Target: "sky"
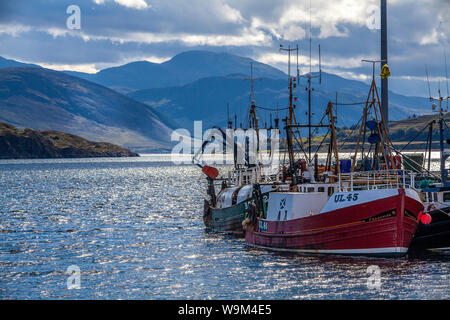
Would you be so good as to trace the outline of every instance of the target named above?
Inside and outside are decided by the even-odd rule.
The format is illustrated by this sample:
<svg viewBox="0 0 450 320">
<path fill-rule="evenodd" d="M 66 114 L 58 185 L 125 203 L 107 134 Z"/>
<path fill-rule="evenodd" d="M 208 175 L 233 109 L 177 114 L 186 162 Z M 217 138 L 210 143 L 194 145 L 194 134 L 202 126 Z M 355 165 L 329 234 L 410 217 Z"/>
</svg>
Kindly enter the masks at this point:
<svg viewBox="0 0 450 320">
<path fill-rule="evenodd" d="M 318 44 L 321 48 L 323 71 L 340 75 L 346 78 L 368 81 L 372 71 L 371 67 L 361 59 L 380 59 L 380 31 L 377 27 L 379 0 L 163 0 L 0 0 L 0 56 L 28 63 L 34 63 L 57 70 L 71 70 L 93 73 L 105 68 L 139 60 L 161 63 L 181 52 L 191 50 L 205 50 L 228 53 L 249 57 L 287 72 L 287 57 L 279 49 L 280 43 L 286 47 L 299 45 L 299 62 L 302 73 L 309 71 L 311 60 L 312 72 L 318 69 Z M 427 64 L 432 94 L 436 96 L 439 85 L 445 95 L 447 86 L 445 72 L 445 52 L 449 52 L 450 10 L 450 0 L 388 0 L 388 59 L 391 72 L 390 89 L 408 95 L 429 96 L 425 70 Z M 79 14 L 69 8 L 74 5 L 79 8 Z M 310 35 L 312 40 L 311 59 L 309 41 Z"/>
</svg>

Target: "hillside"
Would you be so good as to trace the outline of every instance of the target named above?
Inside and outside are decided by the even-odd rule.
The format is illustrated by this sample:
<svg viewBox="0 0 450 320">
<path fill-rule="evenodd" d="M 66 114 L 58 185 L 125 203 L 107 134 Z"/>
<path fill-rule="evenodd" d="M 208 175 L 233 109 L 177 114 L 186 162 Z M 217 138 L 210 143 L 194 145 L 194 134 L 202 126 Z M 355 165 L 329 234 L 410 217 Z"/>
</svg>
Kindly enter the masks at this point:
<svg viewBox="0 0 450 320">
<path fill-rule="evenodd" d="M 59 72 L 41 68 L 20 67 L 0 69 L 0 120 L 22 128 L 29 128 L 43 130 L 55 130 L 74 134 L 93 141 L 103 141 L 142 151 L 151 150 L 167 150 L 170 146 L 170 134 L 174 125 L 170 120 L 148 106 L 100 85 Z"/>
<path fill-rule="evenodd" d="M 244 80 L 249 75 L 239 74 L 225 76 L 204 78 L 182 86 L 175 86 L 167 88 L 154 88 L 129 93 L 128 96 L 145 103 L 172 118 L 183 126 L 190 128 L 194 120 L 203 120 L 203 127 L 209 127 L 214 125 L 225 126 L 227 119 L 227 101 L 230 106 L 230 115 L 238 114 L 238 122 L 244 122 L 249 103 L 250 83 Z M 329 101 L 335 101 L 338 90 L 338 101 L 342 103 L 366 102 L 369 86 L 361 82 L 347 79 L 331 74 L 323 73 L 322 85 L 314 84 L 314 91 L 312 97 L 313 122 L 319 122 L 323 115 Z M 285 79 L 274 79 L 264 78 L 254 82 L 256 105 L 264 107 L 286 109 L 288 101 L 287 76 Z M 426 112 L 429 105 L 428 99 L 417 97 L 408 97 L 390 92 L 390 119 L 395 120 L 405 119 L 413 113 L 420 114 Z M 355 106 L 338 106 L 338 126 L 350 126 L 358 122 L 362 115 L 363 104 Z M 296 110 L 297 120 L 305 124 L 307 120 L 306 112 L 308 108 L 307 92 L 305 90 L 306 82 L 304 78 L 293 92 L 298 98 Z M 263 123 L 270 121 L 270 113 L 261 109 L 257 113 Z M 285 117 L 286 111 L 279 111 L 280 118 Z M 255 73 L 256 78 L 261 76 Z"/>
<path fill-rule="evenodd" d="M 0 159 L 48 158 L 75 158 L 98 157 L 134 157 L 139 155 L 129 150 L 109 143 L 99 142 L 92 142 L 77 136 L 52 130 L 48 131 L 37 131 L 29 129 L 19 130 L 13 126 L 4 122 L 0 122 Z"/>
<path fill-rule="evenodd" d="M 393 144 L 401 148 L 412 141 L 406 149 L 424 149 L 428 138 L 429 128 L 425 128 L 432 120 L 436 121 L 433 125 L 433 133 L 432 131 L 433 140 L 432 149 L 439 150 L 439 116 L 435 114 L 433 115 L 424 115 L 417 117 L 412 117 L 399 121 L 390 122 L 390 134 Z M 450 133 L 444 124 L 444 140 L 450 139 Z M 447 114 L 443 117 L 448 124 L 450 120 L 450 114 Z M 443 142 L 446 146 L 446 141 Z"/>
<path fill-rule="evenodd" d="M 409 118 L 397 121 L 390 121 L 389 126 L 389 137 L 395 147 L 399 150 L 425 150 L 429 132 L 429 128 L 425 126 L 434 120 L 436 121 L 433 125 L 433 137 L 432 150 L 439 150 L 439 132 L 438 115 L 424 115 L 422 116 L 412 116 Z M 337 127 L 337 140 L 341 151 L 354 149 L 359 131 L 359 127 L 353 126 L 351 128 L 343 127 Z M 315 147 L 313 150 L 316 150 L 317 146 L 323 141 L 323 135 L 316 135 L 312 140 Z M 450 139 L 450 131 L 444 127 L 444 143 L 446 147 L 447 145 L 446 139 Z M 450 114 L 446 114 L 444 118 L 448 124 L 450 121 Z M 329 143 L 329 138 L 326 138 L 325 143 Z"/>
<path fill-rule="evenodd" d="M 10 59 L 5 59 L 7 58 L 0 57 L 0 68 L 4 68 L 21 67 L 31 67 L 42 68 L 39 66 L 34 64 L 30 64 L 24 63 Z"/>
</svg>

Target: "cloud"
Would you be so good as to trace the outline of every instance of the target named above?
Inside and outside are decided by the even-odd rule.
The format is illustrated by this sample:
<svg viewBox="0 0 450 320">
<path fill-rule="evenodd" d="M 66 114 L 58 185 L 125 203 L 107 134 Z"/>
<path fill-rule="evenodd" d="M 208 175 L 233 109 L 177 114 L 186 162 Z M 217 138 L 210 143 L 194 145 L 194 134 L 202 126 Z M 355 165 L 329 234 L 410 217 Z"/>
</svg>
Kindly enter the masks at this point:
<svg viewBox="0 0 450 320">
<path fill-rule="evenodd" d="M 0 23 L 0 35 L 5 34 L 5 35 L 9 35 L 15 37 L 19 36 L 21 34 L 31 31 L 32 29 L 31 27 L 18 24 L 16 25 L 1 25 Z"/>
<path fill-rule="evenodd" d="M 68 36 L 82 38 L 85 42 L 92 41 L 99 41 L 103 40 L 122 44 L 126 43 L 151 44 L 174 42 L 180 43 L 190 47 L 193 46 L 247 46 L 270 45 L 272 38 L 263 32 L 245 28 L 241 34 L 231 36 L 226 34 L 192 34 L 180 32 L 181 33 L 165 33 L 143 32 L 131 32 L 116 36 L 93 35 L 87 34 L 82 31 L 78 32 L 59 28 L 51 28 L 45 29 L 41 28 L 36 30 L 44 32 L 55 38 Z M 15 34 L 22 31 L 17 30 Z M 10 33 L 13 32 L 14 28 Z"/>
<path fill-rule="evenodd" d="M 444 23 L 444 21 L 440 20 L 439 26 L 432 29 L 431 34 L 426 35 L 422 36 L 419 42 L 421 45 L 434 44 L 440 44 L 444 45 L 444 46 L 448 44 L 448 36 L 445 30 L 449 31 L 448 25 L 449 23 L 447 19 Z"/>
<path fill-rule="evenodd" d="M 380 55 L 379 30 L 370 30 L 366 24 L 372 13 L 370 9 L 379 5 L 379 0 L 317 0 L 311 1 L 273 0 L 103 0 L 79 0 L 75 3 L 81 8 L 82 30 L 67 30 L 66 25 L 68 3 L 57 1 L 35 0 L 32 7 L 26 0 L 16 0 L 1 6 L 0 25 L 0 55 L 27 62 L 41 63 L 56 68 L 69 67 L 73 70 L 94 70 L 137 60 L 164 61 L 180 52 L 193 49 L 202 50 L 223 51 L 250 57 L 287 71 L 287 57 L 278 51 L 280 43 L 300 47 L 299 63 L 302 70 L 309 69 L 309 36 L 311 23 L 312 43 L 312 67 L 318 68 L 317 46 L 320 42 L 322 50 L 322 65 L 325 71 L 360 79 L 371 72 L 370 68 L 360 62 L 362 58 L 375 59 Z M 441 77 L 443 73 L 443 51 L 448 45 L 448 35 L 450 31 L 450 2 L 446 0 L 389 0 L 388 5 L 389 43 L 389 62 L 392 74 L 405 83 L 402 90 L 415 94 L 407 86 L 408 81 L 421 81 L 424 74 L 424 63 L 428 64 L 431 77 Z"/>
<path fill-rule="evenodd" d="M 39 65 L 45 68 L 51 69 L 59 71 L 74 71 L 88 73 L 96 73 L 100 70 L 96 68 L 95 64 L 49 64 L 44 62 L 42 63 L 36 63 Z"/>
<path fill-rule="evenodd" d="M 114 0 L 114 2 L 118 4 L 126 7 L 140 10 L 141 9 L 146 9 L 150 7 L 144 0 Z M 98 5 L 103 5 L 107 0 L 92 0 Z"/>
</svg>

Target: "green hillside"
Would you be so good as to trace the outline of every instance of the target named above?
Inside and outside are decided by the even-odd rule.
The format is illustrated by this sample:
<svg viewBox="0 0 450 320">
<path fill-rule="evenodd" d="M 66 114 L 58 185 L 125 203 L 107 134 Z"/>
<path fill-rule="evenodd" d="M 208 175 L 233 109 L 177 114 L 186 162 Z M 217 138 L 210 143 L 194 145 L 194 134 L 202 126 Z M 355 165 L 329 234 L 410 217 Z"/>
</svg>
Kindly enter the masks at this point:
<svg viewBox="0 0 450 320">
<path fill-rule="evenodd" d="M 426 147 L 426 143 L 429 132 L 427 125 L 434 120 L 433 129 L 433 140 L 432 149 L 437 150 L 439 149 L 439 116 L 435 114 L 436 115 L 427 115 L 417 116 L 413 115 L 406 119 L 397 121 L 391 121 L 389 124 L 389 135 L 392 142 L 397 149 L 412 150 L 424 150 Z M 340 127 L 336 128 L 338 145 L 340 151 L 348 151 L 354 149 L 356 144 L 360 128 L 355 125 L 349 128 L 345 127 Z M 322 142 L 322 147 L 321 151 L 326 151 L 327 144 L 329 143 L 329 136 L 324 140 L 324 135 L 317 135 L 312 138 L 313 152 Z M 444 139 L 450 138 L 448 130 L 444 124 Z M 450 113 L 447 113 L 444 117 L 447 123 L 450 122 Z M 303 142 L 306 146 L 307 142 L 307 138 L 303 137 Z M 281 143 L 284 147 L 284 142 Z"/>
</svg>

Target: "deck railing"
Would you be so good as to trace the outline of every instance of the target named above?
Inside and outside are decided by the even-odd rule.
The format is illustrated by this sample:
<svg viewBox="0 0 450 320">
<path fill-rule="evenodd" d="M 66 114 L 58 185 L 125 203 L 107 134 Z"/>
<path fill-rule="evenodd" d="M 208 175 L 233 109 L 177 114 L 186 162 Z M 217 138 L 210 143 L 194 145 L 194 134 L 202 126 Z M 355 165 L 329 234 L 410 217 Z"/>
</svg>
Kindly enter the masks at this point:
<svg viewBox="0 0 450 320">
<path fill-rule="evenodd" d="M 338 174 L 337 180 L 342 191 L 367 190 L 375 189 L 398 188 L 415 188 L 415 176 L 412 171 L 398 170 L 381 170 L 377 171 L 366 171 Z"/>
<path fill-rule="evenodd" d="M 413 171 L 399 170 L 379 170 L 377 171 L 361 171 L 350 173 L 341 173 L 337 175 L 329 175 L 327 178 L 328 183 L 337 183 L 341 191 L 370 190 L 375 189 L 400 188 L 415 188 L 415 175 Z M 228 177 L 221 179 L 227 181 L 227 185 L 234 185 L 239 186 L 258 183 L 272 183 L 281 181 L 281 171 L 268 167 L 259 167 L 247 168 L 233 170 L 228 172 Z"/>
<path fill-rule="evenodd" d="M 257 167 L 233 170 L 228 172 L 228 177 L 227 181 L 229 185 L 245 185 L 257 183 L 271 183 L 275 182 L 280 181 L 281 177 L 279 170 L 275 170 L 270 167 L 265 167 L 257 166 Z"/>
</svg>

